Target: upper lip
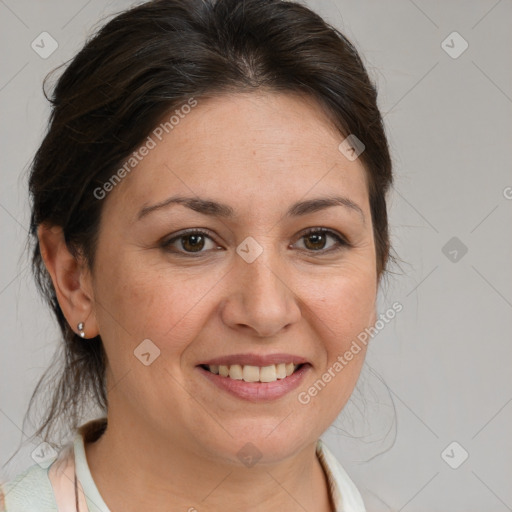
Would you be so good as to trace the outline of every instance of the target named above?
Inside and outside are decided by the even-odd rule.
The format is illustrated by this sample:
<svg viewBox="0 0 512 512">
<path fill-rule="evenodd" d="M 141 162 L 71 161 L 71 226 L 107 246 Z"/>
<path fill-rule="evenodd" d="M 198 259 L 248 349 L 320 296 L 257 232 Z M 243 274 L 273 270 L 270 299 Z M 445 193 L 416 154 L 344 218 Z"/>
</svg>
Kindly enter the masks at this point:
<svg viewBox="0 0 512 512">
<path fill-rule="evenodd" d="M 214 358 L 207 361 L 202 362 L 197 366 L 204 365 L 223 365 L 228 366 L 236 364 L 243 366 L 248 365 L 262 367 L 282 363 L 291 363 L 298 364 L 309 363 L 306 359 L 297 355 L 283 353 L 260 355 L 252 353 L 247 354 L 236 354 Z"/>
</svg>

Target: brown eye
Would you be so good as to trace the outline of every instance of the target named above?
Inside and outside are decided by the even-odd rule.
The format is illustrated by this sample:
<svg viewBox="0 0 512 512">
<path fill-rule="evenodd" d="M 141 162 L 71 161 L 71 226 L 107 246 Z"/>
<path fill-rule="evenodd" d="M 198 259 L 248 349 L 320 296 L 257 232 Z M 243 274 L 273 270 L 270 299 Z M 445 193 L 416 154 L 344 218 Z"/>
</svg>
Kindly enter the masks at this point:
<svg viewBox="0 0 512 512">
<path fill-rule="evenodd" d="M 324 249 L 326 242 L 326 237 L 325 233 L 313 233 L 304 237 L 306 247 L 311 250 L 320 250 Z"/>
<path fill-rule="evenodd" d="M 199 234 L 192 234 L 186 235 L 180 237 L 182 248 L 187 251 L 194 252 L 199 252 L 203 248 L 205 244 L 205 240 L 203 236 Z"/>
<path fill-rule="evenodd" d="M 304 242 L 305 250 L 312 252 L 325 253 L 338 250 L 342 248 L 350 245 L 345 239 L 333 231 L 323 228 L 312 228 L 305 233 L 301 238 Z M 326 248 L 329 239 L 334 239 L 334 243 Z"/>
<path fill-rule="evenodd" d="M 179 255 L 184 255 L 196 253 L 200 255 L 218 247 L 210 236 L 205 232 L 196 230 L 192 230 L 187 232 L 183 232 L 163 242 L 161 245 L 164 250 Z M 209 241 L 211 247 L 206 247 Z"/>
</svg>

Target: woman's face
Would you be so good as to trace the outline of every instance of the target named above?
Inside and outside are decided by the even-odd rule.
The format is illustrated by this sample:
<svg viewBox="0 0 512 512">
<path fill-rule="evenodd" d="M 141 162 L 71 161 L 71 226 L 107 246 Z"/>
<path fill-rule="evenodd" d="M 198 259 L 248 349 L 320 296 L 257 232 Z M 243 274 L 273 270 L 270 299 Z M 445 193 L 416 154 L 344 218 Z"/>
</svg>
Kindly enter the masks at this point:
<svg viewBox="0 0 512 512">
<path fill-rule="evenodd" d="M 262 455 L 262 461 L 279 461 L 316 440 L 338 416 L 355 386 L 365 354 L 364 346 L 339 372 L 332 369 L 360 333 L 374 322 L 377 285 L 376 258 L 366 181 L 361 160 L 349 160 L 337 149 L 343 138 L 329 124 L 320 108 L 313 101 L 289 94 L 243 93 L 201 100 L 162 137 L 150 134 L 155 145 L 105 199 L 94 271 L 90 282 L 94 307 L 85 329 L 94 317 L 108 356 L 109 413 L 160 437 L 179 440 L 181 446 L 212 460 L 238 461 L 240 449 L 250 442 Z M 244 382 L 210 373 L 198 365 L 237 355 L 229 361 L 261 366 L 251 356 L 277 355 L 280 363 L 307 361 L 300 374 L 270 383 Z M 299 203 L 338 197 L 345 198 L 334 206 L 313 208 Z M 331 368 L 331 379 L 316 394 L 307 392 Z M 183 203 L 164 203 L 175 196 L 197 200 L 189 208 Z M 215 383 L 225 378 L 239 390 L 236 395 Z M 295 381 L 295 387 L 278 396 L 269 394 L 286 386 Z M 325 228 L 329 232 L 306 234 L 307 228 Z M 274 377 L 272 368 L 265 369 L 259 378 Z M 185 229 L 200 230 L 202 234 L 183 235 Z M 247 368 L 246 377 L 254 374 L 254 368 Z"/>
</svg>

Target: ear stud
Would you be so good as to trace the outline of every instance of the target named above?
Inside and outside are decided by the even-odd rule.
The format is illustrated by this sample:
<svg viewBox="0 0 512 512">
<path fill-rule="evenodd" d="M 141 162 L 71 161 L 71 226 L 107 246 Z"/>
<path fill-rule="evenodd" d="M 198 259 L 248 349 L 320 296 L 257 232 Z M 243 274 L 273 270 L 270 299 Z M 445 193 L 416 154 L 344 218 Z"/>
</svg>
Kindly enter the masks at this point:
<svg viewBox="0 0 512 512">
<path fill-rule="evenodd" d="M 79 324 L 78 322 L 77 328 L 79 332 L 79 335 L 83 338 L 85 338 L 84 325 L 83 321 L 82 323 L 81 321 Z"/>
</svg>

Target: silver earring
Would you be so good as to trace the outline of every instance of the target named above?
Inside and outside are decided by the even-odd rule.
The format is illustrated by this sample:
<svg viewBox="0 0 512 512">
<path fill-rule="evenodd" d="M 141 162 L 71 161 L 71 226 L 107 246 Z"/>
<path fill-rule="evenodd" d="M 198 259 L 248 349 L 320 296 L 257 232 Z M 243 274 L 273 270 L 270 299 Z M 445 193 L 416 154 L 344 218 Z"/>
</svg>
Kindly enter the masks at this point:
<svg viewBox="0 0 512 512">
<path fill-rule="evenodd" d="M 79 335 L 83 338 L 85 338 L 84 325 L 83 321 L 82 323 L 81 321 L 79 324 L 78 322 L 77 328 L 79 332 Z"/>
</svg>

